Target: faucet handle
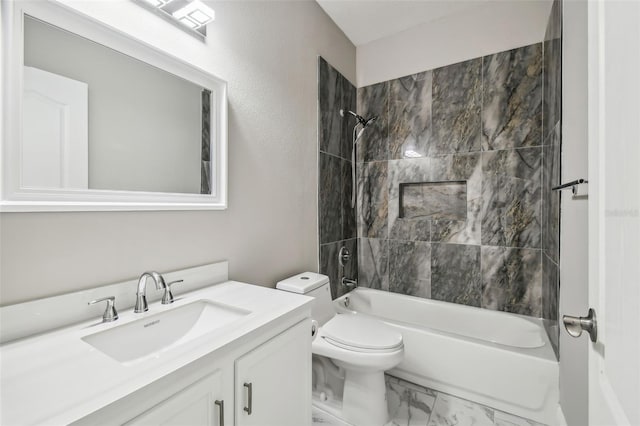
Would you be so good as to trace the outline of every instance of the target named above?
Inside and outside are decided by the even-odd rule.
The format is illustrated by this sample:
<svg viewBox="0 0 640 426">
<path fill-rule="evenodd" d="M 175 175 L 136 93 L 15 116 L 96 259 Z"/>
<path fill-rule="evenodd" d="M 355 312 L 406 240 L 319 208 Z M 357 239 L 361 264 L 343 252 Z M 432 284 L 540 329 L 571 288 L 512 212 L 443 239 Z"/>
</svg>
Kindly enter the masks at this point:
<svg viewBox="0 0 640 426">
<path fill-rule="evenodd" d="M 162 299 L 162 304 L 170 304 L 174 302 L 174 298 L 172 293 L 171 291 L 171 287 L 173 284 L 180 283 L 184 281 L 185 280 L 181 279 L 179 280 L 173 281 L 166 284 L 165 291 L 165 292 Z"/>
<path fill-rule="evenodd" d="M 118 319 L 118 314 L 115 308 L 115 296 L 108 296 L 110 297 L 105 297 L 88 302 L 88 305 L 92 305 L 101 302 L 106 301 L 107 305 L 105 311 L 103 315 L 102 322 L 110 322 L 114 321 Z"/>
<path fill-rule="evenodd" d="M 357 279 L 349 279 L 345 277 L 342 277 L 341 281 L 342 285 L 350 290 L 358 286 Z"/>
</svg>

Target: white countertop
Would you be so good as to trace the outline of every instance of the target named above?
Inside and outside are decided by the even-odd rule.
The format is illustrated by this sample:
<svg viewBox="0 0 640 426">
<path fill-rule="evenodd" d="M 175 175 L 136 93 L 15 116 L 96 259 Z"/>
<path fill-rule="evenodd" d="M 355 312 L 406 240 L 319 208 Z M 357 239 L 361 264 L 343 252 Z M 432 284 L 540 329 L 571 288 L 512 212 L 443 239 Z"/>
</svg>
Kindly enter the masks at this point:
<svg viewBox="0 0 640 426">
<path fill-rule="evenodd" d="M 131 309 L 120 313 L 120 319 L 112 323 L 102 323 L 100 318 L 41 335 L 13 342 L 0 346 L 0 425 L 49 424 L 66 424 L 76 421 L 202 357 L 222 348 L 249 333 L 277 319 L 297 315 L 310 308 L 311 298 L 267 288 L 230 281 L 178 296 L 173 305 L 162 305 L 158 302 L 149 305 L 149 312 L 135 315 Z M 125 365 L 114 360 L 83 341 L 82 337 L 171 309 L 201 299 L 210 299 L 218 303 L 231 305 L 252 312 L 227 326 L 220 328 L 184 344 Z"/>
</svg>

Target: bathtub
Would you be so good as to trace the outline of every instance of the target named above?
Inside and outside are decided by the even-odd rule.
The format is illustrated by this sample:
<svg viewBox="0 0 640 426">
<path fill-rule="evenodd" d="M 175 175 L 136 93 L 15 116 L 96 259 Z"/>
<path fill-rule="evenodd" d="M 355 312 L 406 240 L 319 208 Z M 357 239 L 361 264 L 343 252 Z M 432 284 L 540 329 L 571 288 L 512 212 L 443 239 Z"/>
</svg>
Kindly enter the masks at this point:
<svg viewBox="0 0 640 426">
<path fill-rule="evenodd" d="M 410 382 L 477 402 L 510 413 L 547 424 L 556 424 L 559 400 L 559 375 L 558 364 L 541 320 L 524 316 L 363 288 L 358 288 L 334 301 L 336 310 L 341 313 L 372 316 L 395 328 L 403 334 L 405 349 L 405 358 L 399 366 L 387 373 Z"/>
</svg>

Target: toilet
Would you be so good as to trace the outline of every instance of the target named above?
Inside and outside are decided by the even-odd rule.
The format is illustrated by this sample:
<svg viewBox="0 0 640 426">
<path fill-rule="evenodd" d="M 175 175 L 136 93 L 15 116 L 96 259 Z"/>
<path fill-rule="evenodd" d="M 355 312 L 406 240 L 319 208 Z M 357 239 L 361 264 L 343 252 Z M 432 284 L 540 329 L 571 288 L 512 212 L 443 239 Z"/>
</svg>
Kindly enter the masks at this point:
<svg viewBox="0 0 640 426">
<path fill-rule="evenodd" d="M 277 289 L 313 297 L 315 301 L 312 307 L 312 316 L 318 327 L 314 331 L 312 346 L 314 376 L 314 404 L 356 426 L 381 426 L 388 422 L 388 415 L 384 372 L 398 365 L 404 357 L 403 335 L 380 321 L 358 314 L 336 314 L 331 297 L 328 277 L 321 274 L 306 272 L 278 282 Z M 335 387 L 336 379 L 342 385 L 340 390 Z M 334 386 L 326 385 L 330 380 Z"/>
</svg>

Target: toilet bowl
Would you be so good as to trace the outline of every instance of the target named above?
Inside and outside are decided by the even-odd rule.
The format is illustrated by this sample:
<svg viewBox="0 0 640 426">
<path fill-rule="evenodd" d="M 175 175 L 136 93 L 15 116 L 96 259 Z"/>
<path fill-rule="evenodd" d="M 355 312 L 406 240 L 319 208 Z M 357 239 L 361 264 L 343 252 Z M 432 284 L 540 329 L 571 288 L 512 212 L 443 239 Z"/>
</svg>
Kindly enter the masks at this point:
<svg viewBox="0 0 640 426">
<path fill-rule="evenodd" d="M 314 355 L 329 358 L 331 362 L 344 371 L 344 383 L 342 391 L 342 403 L 339 416 L 348 422 L 357 426 L 371 426 L 384 425 L 388 420 L 384 371 L 391 369 L 402 361 L 404 354 L 402 335 L 381 322 L 358 314 L 336 314 L 331 300 L 328 276 L 312 273 L 302 273 L 276 284 L 278 289 L 307 295 L 316 298 L 312 310 L 312 316 L 319 324 L 312 343 L 312 351 Z"/>
</svg>

